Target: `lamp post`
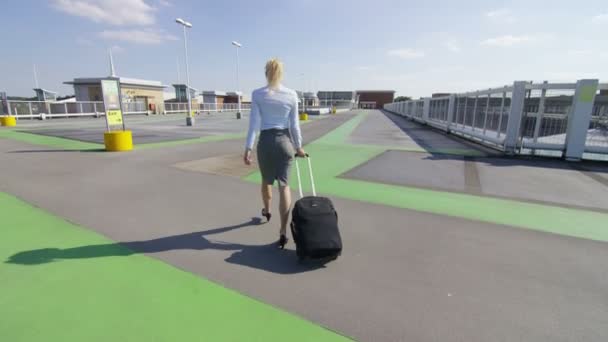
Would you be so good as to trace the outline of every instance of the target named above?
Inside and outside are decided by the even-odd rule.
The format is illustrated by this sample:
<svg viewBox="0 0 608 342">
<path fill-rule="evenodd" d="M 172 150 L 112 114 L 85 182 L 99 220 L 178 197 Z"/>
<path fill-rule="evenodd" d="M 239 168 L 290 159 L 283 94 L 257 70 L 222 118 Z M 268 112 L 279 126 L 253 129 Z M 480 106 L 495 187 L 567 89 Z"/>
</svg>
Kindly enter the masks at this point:
<svg viewBox="0 0 608 342">
<path fill-rule="evenodd" d="M 242 46 L 243 45 L 236 41 L 232 41 L 231 45 L 235 46 L 236 50 L 236 67 L 237 89 L 237 93 L 238 105 L 237 116 L 236 114 L 237 119 L 241 119 L 241 95 L 240 90 L 239 69 L 239 50 Z"/>
<path fill-rule="evenodd" d="M 306 89 L 305 91 L 306 85 L 306 80 L 304 72 L 299 75 L 302 77 L 303 82 L 303 86 L 304 90 L 302 92 L 302 108 L 303 106 L 302 110 L 305 114 L 306 111 L 306 95 L 305 97 Z"/>
<path fill-rule="evenodd" d="M 187 97 L 188 103 L 187 108 L 188 112 L 187 117 L 187 126 L 194 126 L 194 117 L 192 116 L 191 97 L 189 73 L 188 53 L 187 42 L 186 28 L 192 28 L 192 24 L 178 17 L 175 21 L 183 27 L 184 41 L 185 54 L 186 70 L 187 81 L 186 85 L 187 89 Z"/>
</svg>

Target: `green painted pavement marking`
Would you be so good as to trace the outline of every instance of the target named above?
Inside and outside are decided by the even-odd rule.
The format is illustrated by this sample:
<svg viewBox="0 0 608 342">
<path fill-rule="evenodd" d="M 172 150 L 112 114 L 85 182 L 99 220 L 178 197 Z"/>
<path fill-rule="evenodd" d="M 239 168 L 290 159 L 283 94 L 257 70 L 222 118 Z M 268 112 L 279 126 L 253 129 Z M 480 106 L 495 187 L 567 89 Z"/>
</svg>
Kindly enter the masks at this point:
<svg viewBox="0 0 608 342">
<path fill-rule="evenodd" d="M 0 333 L 3 341 L 54 341 L 73 342 L 90 341 L 257 341 L 348 341 L 344 337 L 292 315 L 146 256 L 137 254 L 95 233 L 69 223 L 0 191 L 0 216 L 3 222 L 0 234 Z"/>
<path fill-rule="evenodd" d="M 100 144 L 85 142 L 57 137 L 47 136 L 10 130 L 0 130 L 0 138 L 3 138 L 15 140 L 35 145 L 39 145 L 69 150 L 90 150 L 103 149 L 104 145 Z"/>
<path fill-rule="evenodd" d="M 158 142 L 156 143 L 138 144 L 133 147 L 136 149 L 144 149 L 166 147 L 177 146 L 182 145 L 202 143 L 211 142 L 216 142 L 228 140 L 241 139 L 246 137 L 246 133 L 234 133 L 232 134 L 227 134 L 206 136 L 190 139 L 170 141 Z M 305 121 L 300 123 L 304 125 L 312 121 Z"/>
<path fill-rule="evenodd" d="M 356 180 L 337 178 L 342 174 L 384 152 L 384 147 L 366 145 L 362 146 L 342 143 L 363 119 L 365 114 L 357 116 L 318 140 L 305 147 L 312 157 L 316 187 L 322 193 L 343 198 L 444 215 L 500 224 L 575 237 L 608 242 L 608 229 L 605 224 L 608 220 L 608 214 L 595 212 L 479 196 L 391 185 Z M 306 192 L 311 192 L 307 167 L 302 167 L 303 186 Z M 262 179 L 258 171 L 244 178 L 248 181 L 259 183 Z M 289 185 L 295 188 L 297 183 L 293 169 Z"/>
<path fill-rule="evenodd" d="M 344 123 L 338 127 L 315 141 L 317 143 L 321 144 L 338 145 L 342 145 L 346 143 L 346 140 L 350 135 L 367 116 L 367 112 L 362 112 L 357 115 Z"/>
<path fill-rule="evenodd" d="M 13 128 L 8 128 L 0 130 L 0 138 L 10 139 L 25 142 L 31 144 L 76 151 L 97 150 L 105 149 L 104 144 L 100 144 L 81 141 L 65 138 L 41 135 L 33 133 L 29 133 L 18 131 Z M 141 144 L 134 144 L 134 149 L 150 149 L 204 143 L 238 139 L 244 138 L 247 133 L 238 133 L 202 136 L 198 138 L 175 140 Z M 173 118 L 166 120 L 159 119 L 150 123 L 174 120 L 177 118 Z M 302 126 L 318 119 L 300 122 Z"/>
<path fill-rule="evenodd" d="M 10 139 L 25 142 L 31 144 L 63 149 L 80 151 L 91 150 L 100 150 L 106 147 L 102 144 L 84 142 L 65 138 L 48 136 L 11 130 L 4 130 L 0 132 L 0 138 Z M 140 144 L 133 145 L 135 149 L 146 149 L 166 147 L 211 142 L 215 142 L 227 140 L 243 138 L 246 134 L 241 133 L 237 134 L 229 134 L 206 136 L 190 139 L 167 141 L 154 143 Z"/>
</svg>

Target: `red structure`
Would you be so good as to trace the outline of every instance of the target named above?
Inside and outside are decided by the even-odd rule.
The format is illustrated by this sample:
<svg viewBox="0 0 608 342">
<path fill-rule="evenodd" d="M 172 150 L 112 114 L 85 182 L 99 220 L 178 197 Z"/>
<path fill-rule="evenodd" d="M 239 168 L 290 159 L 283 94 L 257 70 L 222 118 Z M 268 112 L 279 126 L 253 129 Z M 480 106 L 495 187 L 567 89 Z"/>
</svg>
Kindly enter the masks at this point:
<svg viewBox="0 0 608 342">
<path fill-rule="evenodd" d="M 395 91 L 393 90 L 358 90 L 356 92 L 359 104 L 359 108 L 372 109 L 383 108 L 384 104 L 388 103 L 392 103 L 394 99 Z"/>
</svg>

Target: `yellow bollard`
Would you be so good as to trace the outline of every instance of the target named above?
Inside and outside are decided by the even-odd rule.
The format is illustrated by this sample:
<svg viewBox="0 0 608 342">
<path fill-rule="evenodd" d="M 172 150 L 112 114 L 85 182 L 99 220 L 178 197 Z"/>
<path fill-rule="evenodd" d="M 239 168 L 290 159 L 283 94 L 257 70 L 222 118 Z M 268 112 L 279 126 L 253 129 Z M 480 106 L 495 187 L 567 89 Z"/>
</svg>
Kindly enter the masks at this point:
<svg viewBox="0 0 608 342">
<path fill-rule="evenodd" d="M 113 131 L 109 132 L 104 132 L 104 140 L 106 151 L 115 152 L 125 151 L 129 151 L 133 149 L 132 132 L 130 131 Z"/>
<path fill-rule="evenodd" d="M 16 117 L 12 116 L 2 116 L 4 117 L 0 117 L 0 122 L 1 126 L 9 127 L 13 127 L 16 126 Z"/>
<path fill-rule="evenodd" d="M 300 121 L 307 121 L 308 119 L 308 114 L 306 113 L 300 113 L 299 117 Z"/>
<path fill-rule="evenodd" d="M 333 107 L 332 108 L 331 113 L 334 114 L 338 113 L 337 112 L 337 110 L 335 106 Z"/>
</svg>

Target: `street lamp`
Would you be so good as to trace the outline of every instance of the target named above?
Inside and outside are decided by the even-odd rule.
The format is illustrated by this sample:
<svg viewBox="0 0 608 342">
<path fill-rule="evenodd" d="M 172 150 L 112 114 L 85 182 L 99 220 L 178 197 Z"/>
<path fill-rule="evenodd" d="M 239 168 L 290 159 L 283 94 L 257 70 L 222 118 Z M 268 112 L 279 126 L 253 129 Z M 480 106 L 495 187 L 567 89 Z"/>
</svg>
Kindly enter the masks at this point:
<svg viewBox="0 0 608 342">
<path fill-rule="evenodd" d="M 236 41 L 232 41 L 232 45 L 235 46 L 236 50 L 236 67 L 237 87 L 237 93 L 238 105 L 237 116 L 236 114 L 237 119 L 241 119 L 241 97 L 240 90 L 239 69 L 239 50 L 242 46 L 243 45 Z"/>
<path fill-rule="evenodd" d="M 187 97 L 188 103 L 187 107 L 188 111 L 187 118 L 187 126 L 194 126 L 194 117 L 192 116 L 191 97 L 189 71 L 188 55 L 187 42 L 186 28 L 192 28 L 192 24 L 178 17 L 175 21 L 183 27 L 184 40 L 185 54 L 186 67 L 187 85 L 186 83 L 187 91 Z"/>
<path fill-rule="evenodd" d="M 305 112 L 306 112 L 306 95 L 305 97 L 306 89 L 306 78 L 304 73 L 299 74 L 302 78 L 303 82 L 302 89 L 303 87 L 302 94 L 302 111 Z"/>
</svg>

